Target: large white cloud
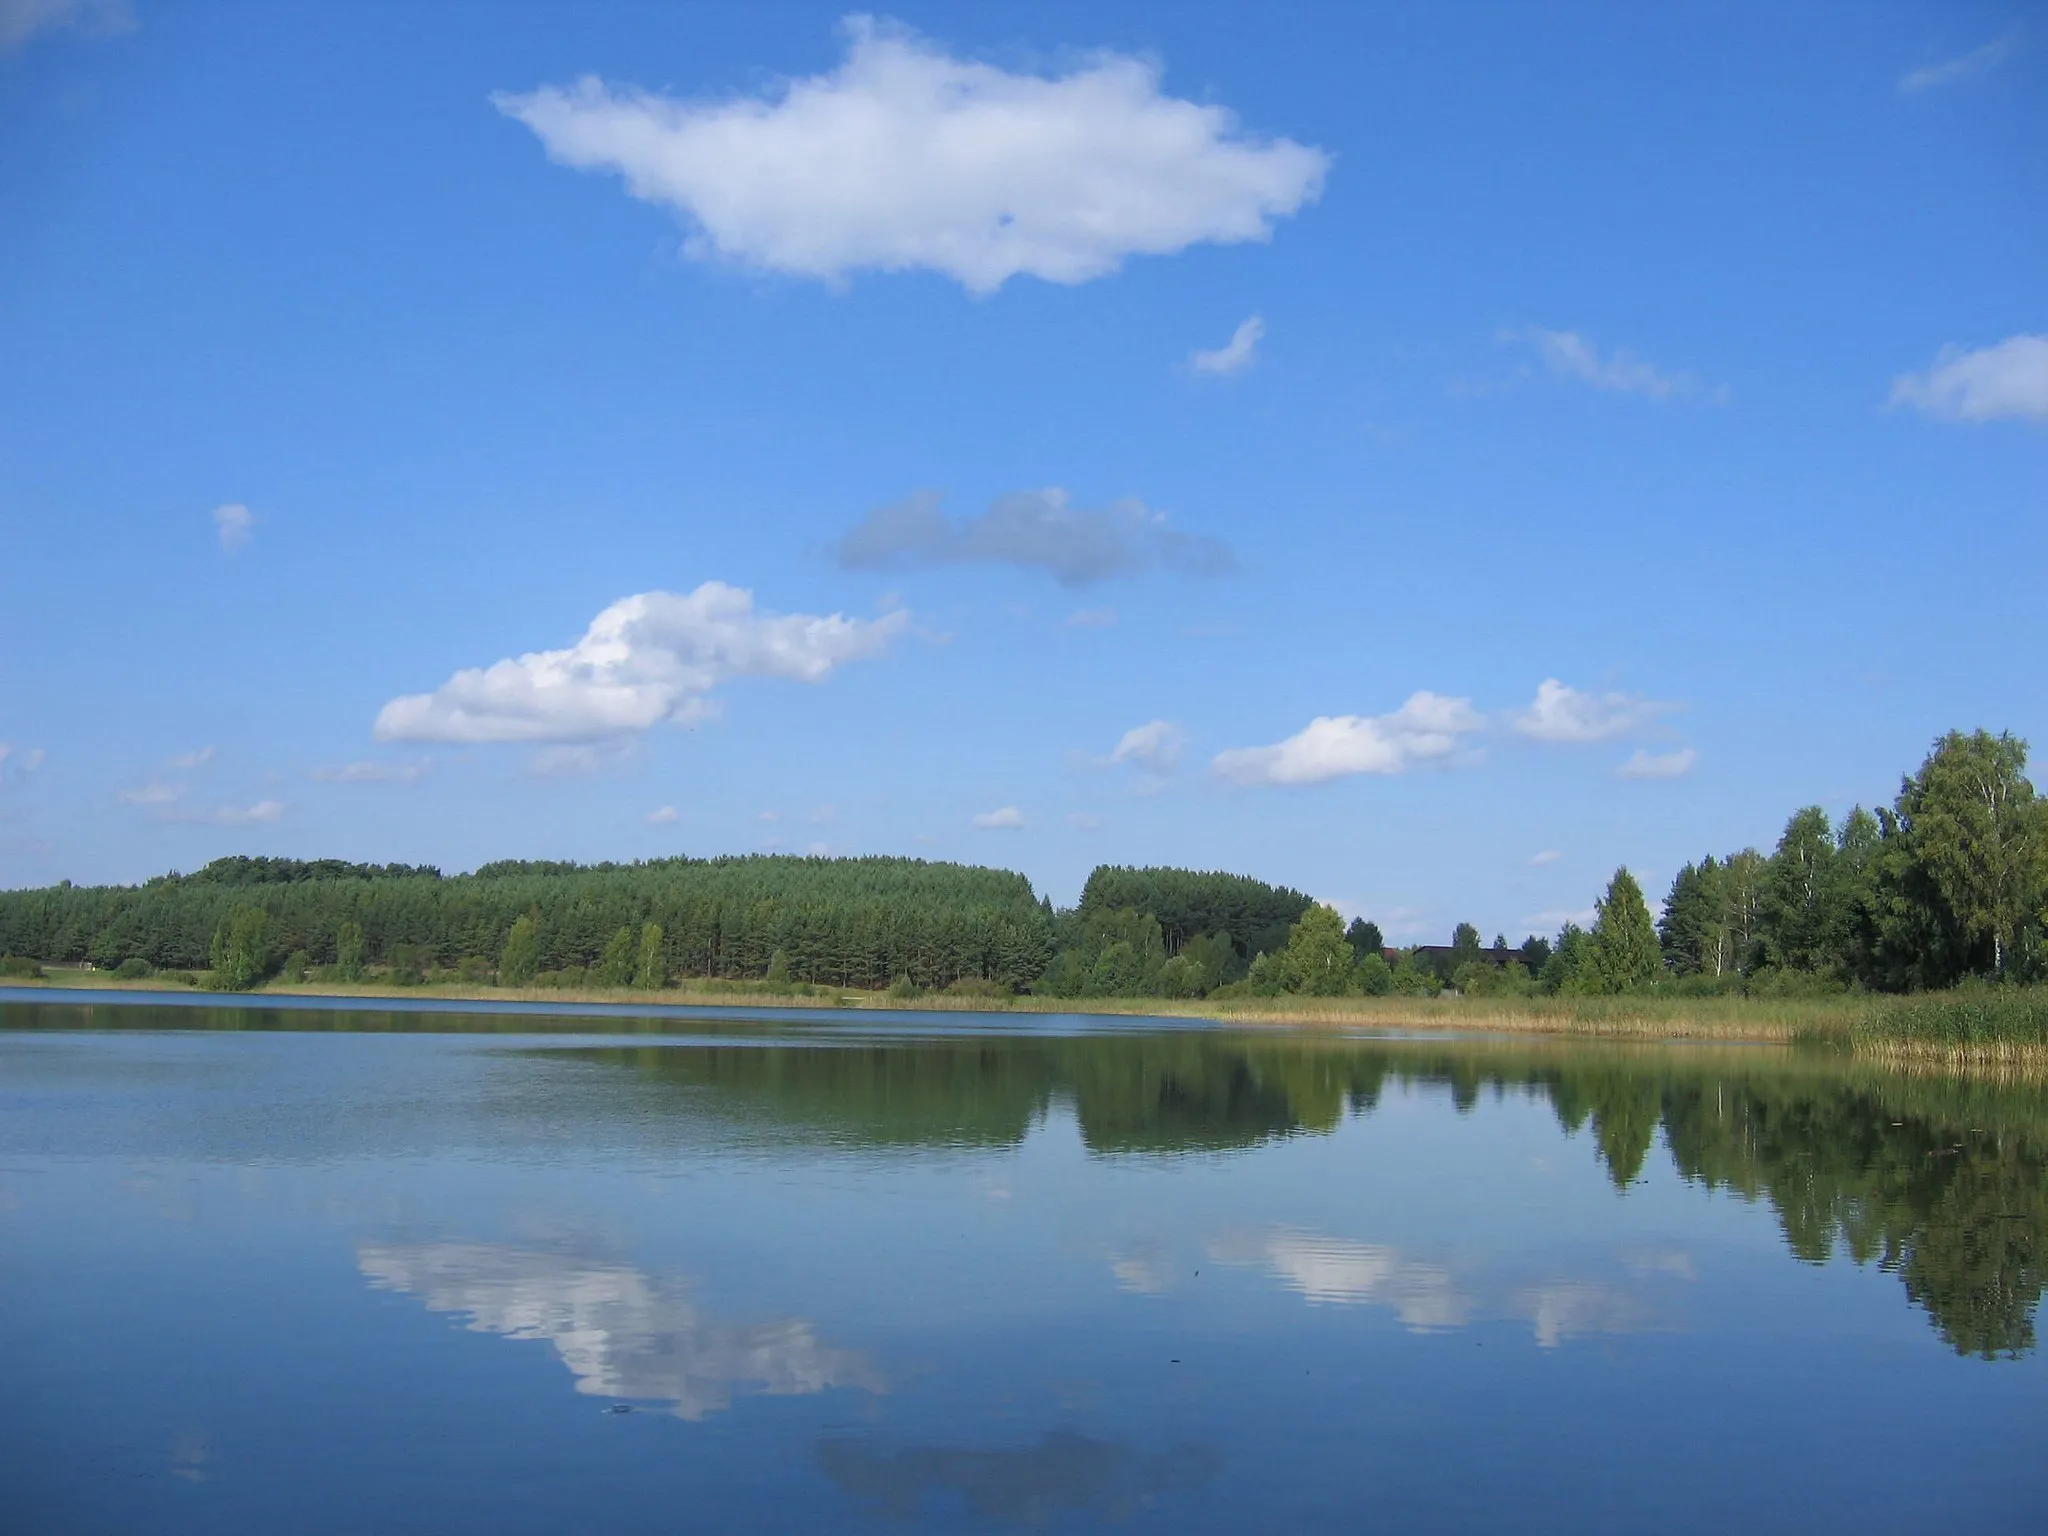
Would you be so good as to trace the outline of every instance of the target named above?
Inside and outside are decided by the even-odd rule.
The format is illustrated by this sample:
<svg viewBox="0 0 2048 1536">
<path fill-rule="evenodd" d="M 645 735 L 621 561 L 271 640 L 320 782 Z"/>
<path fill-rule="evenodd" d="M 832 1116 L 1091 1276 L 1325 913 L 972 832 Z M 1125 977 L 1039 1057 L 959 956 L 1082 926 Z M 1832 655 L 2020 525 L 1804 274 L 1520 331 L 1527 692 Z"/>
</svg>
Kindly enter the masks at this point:
<svg viewBox="0 0 2048 1536">
<path fill-rule="evenodd" d="M 1394 713 L 1372 717 L 1355 716 L 1319 717 L 1294 736 L 1273 745 L 1228 750 L 1214 758 L 1213 769 L 1223 780 L 1240 786 L 1305 785 L 1356 774 L 1396 775 L 1418 766 L 1444 762 L 1456 752 L 1463 738 L 1484 728 L 1484 718 L 1465 698 L 1449 698 L 1420 690 Z"/>
<path fill-rule="evenodd" d="M 1942 350 L 1933 367 L 1923 373 L 1902 375 L 1893 382 L 1891 404 L 1909 405 L 1943 420 L 1980 422 L 2006 417 L 2048 422 L 2048 334 L 2018 334 L 1992 346 L 1969 351 L 1952 345 Z"/>
<path fill-rule="evenodd" d="M 904 28 L 849 17 L 847 59 L 829 73 L 782 82 L 763 94 L 686 101 L 585 77 L 573 86 L 494 95 L 497 108 L 533 129 L 559 164 L 620 174 L 633 197 L 677 210 L 693 228 L 687 252 L 832 282 L 860 270 L 933 269 L 985 294 L 1019 273 L 1074 284 L 1113 272 L 1127 255 L 1175 253 L 1195 243 L 1257 241 L 1319 193 L 1330 157 L 1311 146 L 1244 133 L 1229 110 L 1164 95 L 1156 67 L 1140 59 L 1102 52 L 1064 75 L 1018 73 L 952 56 Z"/>
<path fill-rule="evenodd" d="M 1064 586 L 1077 587 L 1158 567 L 1185 574 L 1220 575 L 1236 568 L 1230 549 L 1218 540 L 1168 528 L 1165 516 L 1128 497 L 1098 510 L 1074 505 L 1064 490 L 1056 488 L 999 495 L 982 515 L 949 518 L 936 494 L 922 493 L 874 509 L 839 542 L 833 554 L 842 569 L 886 570 L 965 564 L 1002 564 L 1046 571 Z"/>
<path fill-rule="evenodd" d="M 1552 743 L 1589 743 L 1621 737 L 1641 728 L 1673 707 L 1621 692 L 1596 694 L 1579 691 L 1552 677 L 1541 682 L 1530 706 L 1513 715 L 1514 730 L 1530 739 Z"/>
<path fill-rule="evenodd" d="M 379 740 L 471 742 L 576 742 L 621 737 L 666 721 L 685 722 L 712 712 L 711 690 L 731 678 L 747 676 L 818 682 L 843 663 L 876 655 L 910 623 L 902 609 L 876 619 L 756 613 L 751 592 L 711 580 L 688 594 L 654 591 L 623 598 L 601 611 L 576 644 L 459 671 L 434 692 L 393 698 L 379 713 L 373 730 Z"/>
</svg>

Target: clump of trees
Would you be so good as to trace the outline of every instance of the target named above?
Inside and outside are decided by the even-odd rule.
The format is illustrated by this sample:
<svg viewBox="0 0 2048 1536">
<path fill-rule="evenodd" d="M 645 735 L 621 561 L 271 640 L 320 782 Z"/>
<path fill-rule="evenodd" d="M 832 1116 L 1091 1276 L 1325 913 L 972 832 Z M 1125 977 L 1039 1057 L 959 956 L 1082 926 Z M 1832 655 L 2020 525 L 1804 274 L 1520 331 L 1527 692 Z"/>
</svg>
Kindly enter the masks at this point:
<svg viewBox="0 0 2048 1536">
<path fill-rule="evenodd" d="M 1894 805 L 1871 812 L 1859 806 L 1834 824 L 1817 805 L 1794 812 L 1770 855 L 1751 849 L 1685 866 L 1675 878 L 1659 928 L 1668 973 L 1701 989 L 1911 991 L 1952 986 L 1967 979 L 2034 982 L 2048 970 L 2042 931 L 2048 916 L 2048 806 L 2026 776 L 2027 744 L 2016 737 L 1979 731 L 1940 737 L 1917 772 L 1904 776 Z"/>
</svg>

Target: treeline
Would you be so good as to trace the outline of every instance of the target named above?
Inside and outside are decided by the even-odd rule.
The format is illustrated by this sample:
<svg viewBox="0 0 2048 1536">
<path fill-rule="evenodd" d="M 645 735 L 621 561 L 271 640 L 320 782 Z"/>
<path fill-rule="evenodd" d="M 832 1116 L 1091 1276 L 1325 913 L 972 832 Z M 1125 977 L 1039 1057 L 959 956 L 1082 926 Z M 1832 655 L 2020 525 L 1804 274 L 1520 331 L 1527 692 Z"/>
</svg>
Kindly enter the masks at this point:
<svg viewBox="0 0 2048 1536">
<path fill-rule="evenodd" d="M 167 875 L 137 887 L 57 887 L 0 894 L 0 953 L 109 968 L 219 972 L 224 985 L 248 985 L 279 969 L 329 968 L 351 981 L 374 967 L 415 982 L 441 971 L 517 984 L 660 984 L 672 976 L 764 978 L 772 973 L 831 985 L 944 987 L 967 977 L 1014 991 L 1043 975 L 1054 953 L 1053 914 L 1021 875 L 992 869 L 892 858 L 746 857 L 589 866 L 507 861 L 456 877 L 404 866 L 347 866 L 330 861 L 222 860 L 190 875 Z M 655 958 L 642 964 L 651 927 Z"/>
<path fill-rule="evenodd" d="M 1451 989 L 1473 995 L 1637 993 L 1804 995 L 1854 990 L 1899 993 L 1948 988 L 1967 981 L 2036 984 L 2048 976 L 2048 805 L 2026 777 L 2027 743 L 2011 735 L 1980 731 L 1937 739 L 1918 771 L 1904 776 L 1893 804 L 1873 811 L 1857 806 L 1835 823 L 1818 805 L 1795 811 L 1770 854 L 1749 848 L 1683 866 L 1655 920 L 1636 877 L 1624 867 L 1611 880 L 1588 927 L 1567 923 L 1554 940 L 1533 937 L 1512 951 L 1500 936 L 1486 949 L 1472 924 L 1459 924 L 1450 946 L 1383 952 L 1377 928 L 1356 921 L 1341 935 L 1336 914 L 1319 906 L 1302 915 L 1282 947 L 1253 962 L 1233 989 L 1258 993 L 1423 993 Z"/>
<path fill-rule="evenodd" d="M 1888 808 L 1852 810 L 1836 824 L 1817 806 L 1796 811 L 1770 854 L 1750 848 L 1684 866 L 1656 919 L 1630 871 L 1617 871 L 1588 927 L 1486 947 L 1472 924 L 1459 924 L 1449 945 L 1391 949 L 1370 921 L 1349 924 L 1302 892 L 1223 872 L 1105 866 L 1093 871 L 1075 908 L 1057 912 L 1016 872 L 894 858 L 680 858 L 621 865 L 506 860 L 454 877 L 425 866 L 235 857 L 131 887 L 60 887 L 0 893 L 1 968 L 49 960 L 143 973 L 204 971 L 213 986 L 244 988 L 273 975 L 535 985 L 658 988 L 679 977 L 921 991 L 1033 992 L 1062 998 L 1534 993 L 1919 991 L 1974 978 L 2027 982 L 2048 977 L 2048 807 L 2026 777 L 2026 743 L 1981 731 L 1942 737 Z"/>
</svg>

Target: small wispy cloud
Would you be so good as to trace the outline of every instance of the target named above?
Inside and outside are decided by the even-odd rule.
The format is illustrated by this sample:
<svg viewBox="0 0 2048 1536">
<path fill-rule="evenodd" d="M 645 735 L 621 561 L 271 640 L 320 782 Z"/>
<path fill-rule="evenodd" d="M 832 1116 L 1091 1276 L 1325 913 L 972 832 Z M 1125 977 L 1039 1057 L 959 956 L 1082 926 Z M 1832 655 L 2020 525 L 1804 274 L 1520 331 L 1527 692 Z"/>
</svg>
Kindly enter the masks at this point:
<svg viewBox="0 0 2048 1536">
<path fill-rule="evenodd" d="M 1012 804 L 989 811 L 975 814 L 971 819 L 973 826 L 979 830 L 1021 830 L 1026 824 L 1025 817 L 1019 808 Z"/>
<path fill-rule="evenodd" d="M 123 804 L 147 807 L 171 805 L 182 799 L 188 791 L 188 786 L 161 780 L 154 780 L 141 786 L 122 790 L 117 793 L 117 800 Z"/>
<path fill-rule="evenodd" d="M 410 783 L 420 780 L 429 770 L 428 762 L 385 763 L 365 760 L 340 765 L 317 767 L 308 775 L 316 781 L 328 783 Z"/>
<path fill-rule="evenodd" d="M 211 514 L 221 548 L 229 552 L 234 552 L 248 545 L 253 536 L 253 528 L 257 519 L 246 505 L 233 503 L 217 506 Z"/>
<path fill-rule="evenodd" d="M 1156 719 L 1127 730 L 1109 756 L 1111 765 L 1128 765 L 1150 775 L 1161 777 L 1173 774 L 1178 768 L 1185 746 L 1185 736 L 1177 726 L 1163 719 Z"/>
<path fill-rule="evenodd" d="M 1076 830 L 1089 831 L 1098 830 L 1102 823 L 1095 816 L 1082 812 L 1068 813 L 1065 819 L 1068 826 Z"/>
<path fill-rule="evenodd" d="M 1689 374 L 1662 371 L 1623 346 L 1603 355 L 1591 341 L 1575 332 L 1529 327 L 1500 333 L 1501 341 L 1531 344 L 1553 376 L 1585 383 L 1607 391 L 1637 394 L 1658 400 L 1691 395 L 1699 391 L 1699 382 Z"/>
<path fill-rule="evenodd" d="M 1553 849 L 1542 850 L 1531 856 L 1528 862 L 1531 866 L 1540 867 L 1556 862 L 1563 857 L 1562 851 Z"/>
<path fill-rule="evenodd" d="M 2019 39 L 2017 33 L 2010 34 L 1956 57 L 1910 71 L 1898 80 L 1898 89 L 1905 94 L 1915 94 L 1953 84 L 1987 72 L 2004 62 L 2014 51 Z"/>
<path fill-rule="evenodd" d="M 1214 576 L 1234 571 L 1236 560 L 1223 542 L 1169 528 L 1166 516 L 1129 497 L 1097 509 L 1075 505 L 1065 490 L 1054 487 L 997 496 L 984 513 L 960 518 L 948 517 L 937 494 L 923 492 L 875 509 L 841 539 L 833 551 L 838 566 L 848 570 L 887 570 L 989 564 L 1041 570 L 1069 589 L 1158 569 L 1187 575 Z"/>
<path fill-rule="evenodd" d="M 167 766 L 175 770 L 192 771 L 205 767 L 215 758 L 216 750 L 214 746 L 208 745 L 195 750 L 176 755 L 167 760 Z"/>
<path fill-rule="evenodd" d="M 130 0 L 0 0 L 0 55 L 17 50 L 40 33 L 73 30 L 87 36 L 109 36 L 132 30 L 136 24 Z"/>
<path fill-rule="evenodd" d="M 230 804 L 208 807 L 186 806 L 166 807 L 157 812 L 157 819 L 170 823 L 224 826 L 242 826 L 273 823 L 281 819 L 287 808 L 283 802 L 273 799 L 263 799 L 247 805 Z"/>
<path fill-rule="evenodd" d="M 1261 316 L 1254 314 L 1239 324 L 1226 344 L 1222 348 L 1193 351 L 1188 362 L 1195 372 L 1216 377 L 1233 373 L 1248 365 L 1252 361 L 1258 343 L 1266 333 L 1266 326 Z"/>
<path fill-rule="evenodd" d="M 679 810 L 673 805 L 663 805 L 647 813 L 645 820 L 648 825 L 658 826 L 674 824 L 679 820 Z"/>
<path fill-rule="evenodd" d="M 1064 620 L 1065 627 L 1077 629 L 1102 629 L 1115 626 L 1118 616 L 1113 608 L 1079 609 Z"/>
<path fill-rule="evenodd" d="M 1639 748 L 1615 770 L 1616 776 L 1623 779 L 1645 781 L 1677 779 L 1688 774 L 1698 760 L 1696 749 L 1686 747 L 1667 752 L 1655 753 Z"/>
<path fill-rule="evenodd" d="M 1933 366 L 1923 373 L 1902 375 L 1894 380 L 1890 396 L 1892 406 L 1910 406 L 1938 419 L 1961 422 L 1983 422 L 1998 419 L 2023 419 L 2048 423 L 2048 334 L 2018 334 L 1994 345 L 1972 350 L 1951 346 L 1942 349 Z"/>
<path fill-rule="evenodd" d="M 1592 907 L 1576 909 L 1551 909 L 1528 915 L 1522 921 L 1527 930 L 1538 933 L 1560 930 L 1568 924 L 1582 928 L 1590 928 L 1597 918 L 1597 910 Z"/>
</svg>

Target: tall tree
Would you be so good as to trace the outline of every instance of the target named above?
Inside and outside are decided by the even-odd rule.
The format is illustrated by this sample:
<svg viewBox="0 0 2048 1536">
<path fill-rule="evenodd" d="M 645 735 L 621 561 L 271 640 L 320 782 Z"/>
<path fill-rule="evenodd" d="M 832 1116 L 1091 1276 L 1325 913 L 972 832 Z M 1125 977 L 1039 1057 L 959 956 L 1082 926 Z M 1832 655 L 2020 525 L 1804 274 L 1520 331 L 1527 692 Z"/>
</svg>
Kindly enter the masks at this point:
<svg viewBox="0 0 2048 1536">
<path fill-rule="evenodd" d="M 269 917 L 262 908 L 248 902 L 236 905 L 215 933 L 211 946 L 212 985 L 217 989 L 239 991 L 253 987 L 269 973 L 271 957 Z"/>
<path fill-rule="evenodd" d="M 1968 735 L 1952 731 L 1937 742 L 1918 773 L 1903 782 L 1895 813 L 1910 854 L 1966 942 L 1989 948 L 1990 970 L 2003 975 L 2021 932 L 2038 920 L 2048 857 L 2048 839 L 2044 839 L 2043 807 L 2026 775 L 2027 743 L 2007 732 L 1995 737 L 1980 729 Z"/>
<path fill-rule="evenodd" d="M 499 970 L 501 984 L 512 987 L 532 986 L 540 967 L 540 938 L 538 921 L 531 913 L 523 914 L 514 920 L 501 954 Z"/>
<path fill-rule="evenodd" d="M 650 922 L 643 925 L 633 985 L 641 990 L 658 990 L 665 984 L 666 974 L 663 953 L 663 930 L 659 924 Z"/>
<path fill-rule="evenodd" d="M 1625 866 L 1616 871 L 1602 899 L 1596 905 L 1596 918 L 1591 934 L 1595 965 L 1607 991 L 1631 992 L 1654 981 L 1661 971 L 1662 961 L 1657 935 L 1638 882 Z"/>
<path fill-rule="evenodd" d="M 1385 941 L 1381 930 L 1376 923 L 1362 918 L 1354 918 L 1345 931 L 1345 937 L 1358 959 L 1362 960 L 1368 955 L 1378 954 L 1384 958 Z"/>
<path fill-rule="evenodd" d="M 1835 967 L 1841 959 L 1846 937 L 1846 915 L 1839 910 L 1834 831 L 1823 808 L 1811 805 L 1792 815 L 1767 866 L 1760 903 L 1764 962 L 1783 969 L 1822 971 Z"/>
<path fill-rule="evenodd" d="M 1468 922 L 1460 922 L 1455 927 L 1452 935 L 1450 964 L 1453 970 L 1465 964 L 1478 960 L 1483 952 L 1481 937 L 1476 927 Z"/>
</svg>

